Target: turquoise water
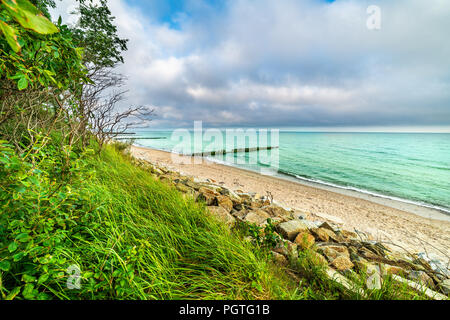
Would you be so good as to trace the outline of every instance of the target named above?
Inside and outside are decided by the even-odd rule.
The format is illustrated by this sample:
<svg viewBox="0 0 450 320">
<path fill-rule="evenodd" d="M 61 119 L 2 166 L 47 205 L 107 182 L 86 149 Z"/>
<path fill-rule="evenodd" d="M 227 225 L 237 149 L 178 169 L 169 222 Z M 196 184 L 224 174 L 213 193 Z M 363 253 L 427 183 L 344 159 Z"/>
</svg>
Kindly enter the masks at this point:
<svg viewBox="0 0 450 320">
<path fill-rule="evenodd" d="M 450 134 L 411 133 L 314 133 L 279 131 L 278 164 L 274 162 L 270 163 L 270 156 L 274 155 L 275 151 L 258 151 L 209 157 L 217 161 L 253 170 L 271 170 L 278 174 L 340 187 L 383 196 L 411 201 L 422 205 L 439 208 L 450 213 Z M 181 142 L 171 139 L 172 131 L 142 131 L 136 135 L 140 137 L 163 137 L 167 139 L 153 140 L 136 140 L 136 144 L 170 151 Z M 255 145 L 247 139 L 242 146 L 242 140 L 232 144 L 223 142 L 224 148 L 217 144 L 217 149 L 230 150 L 234 147 L 254 147 Z M 266 145 L 274 145 L 269 139 L 263 139 Z M 205 143 L 203 150 L 207 148 Z M 193 139 L 186 144 L 192 143 Z M 255 143 L 261 145 L 260 141 Z"/>
</svg>

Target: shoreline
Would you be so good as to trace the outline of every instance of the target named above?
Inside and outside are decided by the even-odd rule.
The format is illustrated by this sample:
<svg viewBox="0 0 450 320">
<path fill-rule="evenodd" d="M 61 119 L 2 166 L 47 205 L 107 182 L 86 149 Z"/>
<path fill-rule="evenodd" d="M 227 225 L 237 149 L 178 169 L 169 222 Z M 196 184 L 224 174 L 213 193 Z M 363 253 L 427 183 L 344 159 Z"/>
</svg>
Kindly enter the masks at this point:
<svg viewBox="0 0 450 320">
<path fill-rule="evenodd" d="M 337 193 L 365 200 L 418 215 L 425 218 L 450 222 L 450 212 L 443 208 L 429 204 L 421 204 L 411 200 L 399 198 L 392 196 L 388 196 L 365 190 L 361 190 L 354 188 L 335 185 L 329 183 L 311 180 L 300 176 L 293 176 L 289 174 L 282 173 L 272 174 L 266 174 L 253 170 L 240 167 L 214 160 L 215 159 L 206 158 L 207 161 L 241 170 L 253 172 L 262 175 L 289 181 L 302 185 Z M 159 151 L 168 152 L 168 151 L 158 149 L 154 149 Z M 152 149 L 148 147 L 141 147 Z"/>
<path fill-rule="evenodd" d="M 276 202 L 285 207 L 305 212 L 315 217 L 325 218 L 331 221 L 338 221 L 347 227 L 371 233 L 380 241 L 393 244 L 407 250 L 418 252 L 431 252 L 449 261 L 450 253 L 450 216 L 438 210 L 396 200 L 320 184 L 287 176 L 269 175 L 227 164 L 223 164 L 204 158 L 197 158 L 200 164 L 191 164 L 193 157 L 179 155 L 166 151 L 145 147 L 132 145 L 131 153 L 136 157 L 201 180 L 211 179 L 233 190 L 241 190 L 245 192 L 256 192 L 264 196 L 268 190 L 272 194 Z M 175 156 L 182 163 L 176 163 L 172 160 Z"/>
<path fill-rule="evenodd" d="M 299 176 L 295 176 L 281 172 L 274 174 L 267 174 L 246 168 L 243 168 L 238 166 L 213 159 L 212 159 L 207 156 L 202 158 L 207 161 L 232 168 L 256 173 L 261 175 L 268 176 L 293 182 L 302 185 L 338 193 L 365 200 L 418 215 L 425 218 L 450 222 L 450 210 L 432 204 L 424 203 L 419 203 L 415 201 L 376 193 L 371 191 L 348 187 L 341 186 L 321 181 L 317 181 Z M 138 145 L 133 145 L 133 147 L 153 150 L 170 153 L 174 153 L 166 150 Z M 182 155 L 187 157 L 191 155 Z"/>
</svg>

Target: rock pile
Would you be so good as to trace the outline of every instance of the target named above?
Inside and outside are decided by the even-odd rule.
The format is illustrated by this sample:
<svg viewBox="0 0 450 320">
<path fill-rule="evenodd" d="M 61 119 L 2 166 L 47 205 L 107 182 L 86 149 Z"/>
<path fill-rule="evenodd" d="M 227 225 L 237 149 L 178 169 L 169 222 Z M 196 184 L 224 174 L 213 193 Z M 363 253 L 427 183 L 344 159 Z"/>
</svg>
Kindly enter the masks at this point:
<svg viewBox="0 0 450 320">
<path fill-rule="evenodd" d="M 230 190 L 210 179 L 206 181 L 201 181 L 161 167 L 156 167 L 145 161 L 135 159 L 136 164 L 150 171 L 161 180 L 173 185 L 181 192 L 203 202 L 208 206 L 209 212 L 231 228 L 239 221 L 264 227 L 270 219 L 282 241 L 280 245 L 273 249 L 274 260 L 283 265 L 287 265 L 292 257 L 298 256 L 298 250 L 312 249 L 317 257 L 317 261 L 327 265 L 327 274 L 336 281 L 350 289 L 351 283 L 347 276 L 353 273 L 366 274 L 366 289 L 380 289 L 385 278 L 389 275 L 394 279 L 424 293 L 432 299 L 446 299 L 450 293 L 450 269 L 435 257 L 430 257 L 423 253 L 414 254 L 396 251 L 376 241 L 371 234 L 355 230 L 345 230 L 336 223 L 324 221 L 311 221 L 309 213 L 284 208 L 274 203 L 270 194 L 264 196 L 254 193 L 246 193 L 240 190 Z"/>
</svg>

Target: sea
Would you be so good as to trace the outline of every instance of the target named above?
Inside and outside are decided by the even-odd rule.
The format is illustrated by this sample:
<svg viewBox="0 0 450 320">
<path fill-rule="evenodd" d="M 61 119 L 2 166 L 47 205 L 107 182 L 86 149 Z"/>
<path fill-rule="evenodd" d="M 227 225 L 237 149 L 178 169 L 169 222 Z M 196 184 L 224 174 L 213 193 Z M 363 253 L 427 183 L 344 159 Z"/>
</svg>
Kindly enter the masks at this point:
<svg viewBox="0 0 450 320">
<path fill-rule="evenodd" d="M 206 156 L 209 160 L 228 165 L 272 175 L 339 188 L 391 199 L 438 210 L 450 216 L 450 133 L 417 133 L 307 132 L 291 130 L 219 129 L 208 133 L 208 129 L 200 133 L 192 130 L 153 130 L 139 129 L 132 134 L 121 136 L 121 138 L 132 138 L 135 145 L 186 154 L 191 152 L 206 151 L 211 152 Z M 274 147 L 270 150 L 262 148 L 267 146 Z M 221 155 L 219 151 L 229 152 Z M 215 155 L 212 151 L 218 151 Z"/>
</svg>

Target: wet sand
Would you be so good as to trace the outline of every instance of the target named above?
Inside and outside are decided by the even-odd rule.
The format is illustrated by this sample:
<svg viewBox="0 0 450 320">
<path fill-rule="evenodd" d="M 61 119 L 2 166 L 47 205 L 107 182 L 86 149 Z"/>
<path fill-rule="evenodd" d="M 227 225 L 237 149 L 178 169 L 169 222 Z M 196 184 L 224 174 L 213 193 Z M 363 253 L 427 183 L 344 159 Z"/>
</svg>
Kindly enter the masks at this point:
<svg viewBox="0 0 450 320">
<path fill-rule="evenodd" d="M 217 184 L 221 184 L 232 190 L 241 190 L 245 192 L 255 192 L 261 195 L 266 195 L 269 191 L 277 204 L 308 213 L 313 219 L 324 220 L 341 223 L 344 228 L 351 230 L 355 229 L 370 233 L 378 240 L 397 250 L 406 250 L 410 252 L 423 252 L 437 254 L 443 262 L 448 262 L 450 255 L 450 218 L 440 211 L 411 204 L 349 190 L 340 189 L 292 179 L 266 175 L 209 161 L 205 159 L 178 155 L 163 151 L 147 148 L 132 146 L 131 153 L 136 157 L 180 173 L 189 176 L 202 180 L 210 179 Z"/>
</svg>

